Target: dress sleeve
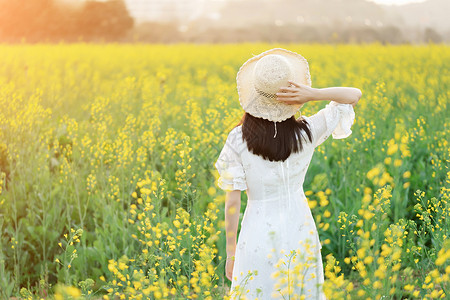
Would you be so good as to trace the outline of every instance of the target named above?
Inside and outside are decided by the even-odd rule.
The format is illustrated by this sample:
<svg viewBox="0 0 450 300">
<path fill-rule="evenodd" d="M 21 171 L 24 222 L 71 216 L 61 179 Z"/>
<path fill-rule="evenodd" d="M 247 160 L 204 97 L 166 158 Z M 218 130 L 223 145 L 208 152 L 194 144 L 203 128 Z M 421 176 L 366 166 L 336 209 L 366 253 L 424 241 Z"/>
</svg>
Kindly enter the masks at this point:
<svg viewBox="0 0 450 300">
<path fill-rule="evenodd" d="M 218 182 L 218 186 L 225 191 L 240 190 L 242 191 L 247 189 L 245 174 L 240 155 L 240 149 L 242 149 L 242 145 L 238 139 L 237 131 L 236 129 L 231 131 L 227 138 L 226 142 L 215 164 L 215 166 L 218 171 L 220 175 Z"/>
<path fill-rule="evenodd" d="M 351 126 L 353 125 L 355 118 L 355 113 L 351 104 L 341 104 L 337 102 L 332 101 L 324 108 L 312 116 L 306 118 L 312 129 L 313 137 L 313 142 L 316 147 L 323 143 L 331 134 L 334 139 L 342 139 L 347 137 L 352 133 Z"/>
</svg>

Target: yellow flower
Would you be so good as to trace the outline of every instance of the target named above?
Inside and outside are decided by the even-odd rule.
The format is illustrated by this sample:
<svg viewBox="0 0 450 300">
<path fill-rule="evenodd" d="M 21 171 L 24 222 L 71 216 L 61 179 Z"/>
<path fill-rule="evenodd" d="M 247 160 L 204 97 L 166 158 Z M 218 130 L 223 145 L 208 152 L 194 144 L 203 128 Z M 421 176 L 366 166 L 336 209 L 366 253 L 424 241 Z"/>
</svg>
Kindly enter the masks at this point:
<svg viewBox="0 0 450 300">
<path fill-rule="evenodd" d="M 392 268 L 392 271 L 398 271 L 400 269 L 401 265 L 401 263 L 399 263 L 395 264 Z"/>
<path fill-rule="evenodd" d="M 154 295 L 156 299 L 161 299 L 162 297 L 162 293 L 160 291 L 156 291 L 155 290 Z"/>
<path fill-rule="evenodd" d="M 381 173 L 381 170 L 377 167 L 375 167 L 369 171 L 366 176 L 367 176 L 368 179 L 372 180 L 373 178 Z"/>
<path fill-rule="evenodd" d="M 216 187 L 215 189 L 212 185 L 211 187 L 209 187 L 207 191 L 208 195 L 212 196 L 215 195 L 216 191 Z"/>
<path fill-rule="evenodd" d="M 81 292 L 78 288 L 70 286 L 68 287 L 66 287 L 65 290 L 67 294 L 75 298 L 77 298 L 81 296 Z"/>
<path fill-rule="evenodd" d="M 176 228 L 178 228 L 182 225 L 181 224 L 178 220 L 174 220 L 173 223 Z"/>
<path fill-rule="evenodd" d="M 381 279 L 385 278 L 386 274 L 384 273 L 385 271 L 383 267 L 382 269 L 380 265 L 380 268 L 376 270 L 375 269 L 374 275 L 379 278 Z"/>
<path fill-rule="evenodd" d="M 392 251 L 392 250 L 388 245 L 384 244 L 382 246 L 382 250 L 381 255 L 384 257 L 388 256 Z"/>
<path fill-rule="evenodd" d="M 119 262 L 118 266 L 120 270 L 124 270 L 125 269 L 129 267 L 125 264 L 126 263 L 121 262 Z"/>
<path fill-rule="evenodd" d="M 382 286 L 381 282 L 380 281 L 376 281 L 373 283 L 373 287 L 376 289 L 380 289 Z"/>
<path fill-rule="evenodd" d="M 387 165 L 390 165 L 392 160 L 392 158 L 391 157 L 387 157 L 384 159 L 384 163 Z"/>
<path fill-rule="evenodd" d="M 310 200 L 312 201 L 308 201 L 308 202 L 310 209 L 312 209 L 316 207 L 317 205 L 317 201 L 315 200 Z"/>
<path fill-rule="evenodd" d="M 397 152 L 398 148 L 398 145 L 397 144 L 393 144 L 391 145 L 390 145 L 387 151 L 387 155 L 391 156 L 393 154 L 396 152 Z"/>
<path fill-rule="evenodd" d="M 364 263 L 367 264 L 371 264 L 373 262 L 373 258 L 372 256 L 368 256 L 364 258 Z"/>
<path fill-rule="evenodd" d="M 364 219 L 368 220 L 372 218 L 374 215 L 374 213 L 372 213 L 369 211 L 365 210 L 363 215 Z"/>
<path fill-rule="evenodd" d="M 372 189 L 369 187 L 365 187 L 364 190 L 364 194 L 370 195 L 371 193 L 372 195 Z"/>
</svg>

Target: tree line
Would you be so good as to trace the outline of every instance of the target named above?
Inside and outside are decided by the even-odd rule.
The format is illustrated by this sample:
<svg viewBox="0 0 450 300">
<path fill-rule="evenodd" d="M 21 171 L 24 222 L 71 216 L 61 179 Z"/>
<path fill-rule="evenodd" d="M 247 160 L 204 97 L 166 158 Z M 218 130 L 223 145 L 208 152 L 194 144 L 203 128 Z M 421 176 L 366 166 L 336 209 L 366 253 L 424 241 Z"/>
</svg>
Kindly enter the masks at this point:
<svg viewBox="0 0 450 300">
<path fill-rule="evenodd" d="M 115 0 L 103 2 L 93 1 L 87 1 L 83 3 L 81 7 L 77 7 L 58 3 L 53 0 L 0 0 L 0 40 L 8 42 L 17 42 L 25 39 L 28 42 L 58 42 L 62 40 L 67 41 L 89 41 L 101 38 L 105 40 L 113 41 L 123 37 L 126 32 L 132 28 L 134 24 L 134 20 L 129 14 L 123 0 Z"/>
</svg>

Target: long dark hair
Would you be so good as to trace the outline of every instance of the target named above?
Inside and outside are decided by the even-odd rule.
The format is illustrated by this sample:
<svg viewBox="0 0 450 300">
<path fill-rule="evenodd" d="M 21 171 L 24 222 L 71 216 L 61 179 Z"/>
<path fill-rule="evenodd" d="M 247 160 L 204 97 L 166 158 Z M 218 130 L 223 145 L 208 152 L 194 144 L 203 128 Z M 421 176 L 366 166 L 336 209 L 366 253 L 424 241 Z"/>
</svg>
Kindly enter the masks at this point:
<svg viewBox="0 0 450 300">
<path fill-rule="evenodd" d="M 312 134 L 307 121 L 303 119 L 296 120 L 294 116 L 282 122 L 276 122 L 277 133 L 274 139 L 275 127 L 274 122 L 253 116 L 246 112 L 237 126 L 242 125 L 242 132 L 243 140 L 246 141 L 249 151 L 266 159 L 272 161 L 283 161 L 287 159 L 291 153 L 295 153 L 303 150 L 303 141 L 307 142 L 306 135 L 310 142 L 312 142 Z"/>
</svg>

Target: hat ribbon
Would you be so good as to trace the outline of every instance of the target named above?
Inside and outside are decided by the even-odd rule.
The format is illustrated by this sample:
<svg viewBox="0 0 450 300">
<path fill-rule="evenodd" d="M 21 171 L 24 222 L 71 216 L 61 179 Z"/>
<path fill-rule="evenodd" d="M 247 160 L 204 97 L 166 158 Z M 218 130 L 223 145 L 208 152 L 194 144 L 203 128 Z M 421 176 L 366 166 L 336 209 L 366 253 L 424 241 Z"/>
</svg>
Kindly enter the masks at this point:
<svg viewBox="0 0 450 300">
<path fill-rule="evenodd" d="M 259 94 L 267 98 L 271 98 L 274 99 L 278 96 L 275 94 L 273 94 L 265 92 L 255 87 L 255 89 L 257 92 Z"/>
</svg>

